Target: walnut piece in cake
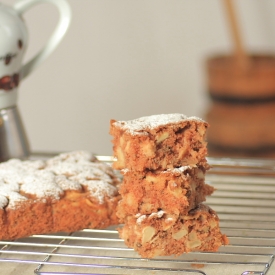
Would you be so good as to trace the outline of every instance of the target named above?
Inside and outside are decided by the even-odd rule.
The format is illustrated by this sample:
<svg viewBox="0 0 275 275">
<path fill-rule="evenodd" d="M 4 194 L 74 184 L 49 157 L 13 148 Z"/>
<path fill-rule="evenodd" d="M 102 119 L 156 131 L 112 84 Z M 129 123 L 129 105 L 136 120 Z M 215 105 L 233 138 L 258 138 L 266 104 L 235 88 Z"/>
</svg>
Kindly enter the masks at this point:
<svg viewBox="0 0 275 275">
<path fill-rule="evenodd" d="M 113 150 L 116 160 L 112 166 L 116 169 L 122 169 L 126 168 L 130 170 L 143 171 L 147 169 L 150 170 L 164 169 L 198 164 L 207 166 L 205 157 L 207 153 L 205 134 L 208 124 L 199 118 L 195 117 L 190 117 L 180 114 L 163 114 L 144 117 L 138 119 L 127 121 L 121 121 L 111 120 L 110 125 L 110 133 L 113 137 Z"/>
<path fill-rule="evenodd" d="M 205 183 L 205 172 L 203 168 L 199 168 L 196 166 L 183 166 L 185 167 L 163 170 L 142 172 L 132 171 L 127 169 L 122 170 L 123 178 L 123 182 L 120 188 L 121 200 L 118 205 L 117 214 L 120 219 L 120 222 L 123 223 L 125 218 L 130 215 L 135 215 L 136 213 L 145 214 L 156 212 L 160 209 L 169 213 L 175 213 L 186 214 L 197 205 L 205 200 L 207 196 L 212 194 L 214 190 L 213 187 Z"/>
<path fill-rule="evenodd" d="M 120 182 L 112 168 L 106 164 L 100 162 L 92 155 L 88 152 L 84 151 L 73 151 L 75 152 L 64 153 L 45 161 L 39 160 L 29 161 L 22 161 L 17 159 L 13 159 L 0 164 L 0 239 L 9 240 L 24 237 L 35 234 L 54 233 L 59 231 L 70 232 L 86 228 L 104 228 L 118 223 L 115 211 L 120 196 L 117 187 Z"/>
<path fill-rule="evenodd" d="M 162 210 L 148 215 L 144 215 L 138 214 L 134 216 L 129 216 L 123 228 L 119 229 L 120 237 L 125 240 L 126 245 L 135 249 L 143 258 L 152 258 L 158 256 L 181 255 L 179 254 L 195 251 L 205 251 L 212 252 L 217 251 L 220 246 L 228 244 L 228 238 L 220 232 L 218 215 L 210 208 L 203 204 L 199 204 L 196 208 L 192 210 L 186 215 L 166 213 Z"/>
</svg>

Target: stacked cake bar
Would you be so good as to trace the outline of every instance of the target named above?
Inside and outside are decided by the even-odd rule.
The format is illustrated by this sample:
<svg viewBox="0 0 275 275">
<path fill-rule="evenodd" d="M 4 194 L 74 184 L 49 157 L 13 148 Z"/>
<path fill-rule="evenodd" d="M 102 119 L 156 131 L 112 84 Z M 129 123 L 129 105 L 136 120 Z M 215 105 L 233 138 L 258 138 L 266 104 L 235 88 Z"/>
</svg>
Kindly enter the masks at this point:
<svg viewBox="0 0 275 275">
<path fill-rule="evenodd" d="M 227 237 L 220 232 L 218 217 L 214 211 L 202 203 L 215 189 L 205 183 L 205 173 L 209 168 L 206 158 L 207 151 L 205 139 L 205 135 L 208 124 L 197 117 L 187 117 L 181 114 L 167 114 L 150 116 L 128 121 L 111 121 L 110 133 L 113 137 L 113 148 L 115 160 L 113 167 L 120 170 L 123 175 L 123 181 L 120 188 L 121 199 L 117 208 L 117 215 L 123 226 L 119 230 L 120 236 L 128 246 L 135 249 L 142 257 L 149 258 L 167 255 L 179 255 L 185 252 L 196 251 L 215 251 L 222 245 L 228 243 Z"/>
</svg>

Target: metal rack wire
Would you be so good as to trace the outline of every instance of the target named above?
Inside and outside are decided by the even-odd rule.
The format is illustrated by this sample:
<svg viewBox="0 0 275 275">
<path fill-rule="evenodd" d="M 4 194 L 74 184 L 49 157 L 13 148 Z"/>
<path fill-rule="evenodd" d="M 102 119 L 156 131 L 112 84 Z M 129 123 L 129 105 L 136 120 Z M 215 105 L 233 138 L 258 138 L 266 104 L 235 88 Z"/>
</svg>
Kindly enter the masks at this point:
<svg viewBox="0 0 275 275">
<path fill-rule="evenodd" d="M 16 275 L 21 274 L 53 275 L 122 274 L 159 274 L 213 275 L 217 274 L 234 275 L 268 275 L 275 274 L 274 260 L 275 254 L 275 161 L 271 160 L 243 159 L 224 159 L 208 158 L 212 168 L 207 175 L 206 181 L 217 189 L 213 195 L 207 199 L 207 204 L 217 211 L 220 219 L 221 230 L 229 237 L 230 245 L 223 247 L 216 253 L 201 252 L 184 254 L 179 257 L 159 257 L 155 259 L 142 259 L 131 249 L 126 247 L 119 237 L 115 228 L 109 228 L 105 230 L 85 230 L 69 234 L 37 235 L 11 242 L 5 241 L 0 241 L 0 269 L 2 274 Z M 103 161 L 110 161 L 110 157 L 98 156 Z"/>
</svg>

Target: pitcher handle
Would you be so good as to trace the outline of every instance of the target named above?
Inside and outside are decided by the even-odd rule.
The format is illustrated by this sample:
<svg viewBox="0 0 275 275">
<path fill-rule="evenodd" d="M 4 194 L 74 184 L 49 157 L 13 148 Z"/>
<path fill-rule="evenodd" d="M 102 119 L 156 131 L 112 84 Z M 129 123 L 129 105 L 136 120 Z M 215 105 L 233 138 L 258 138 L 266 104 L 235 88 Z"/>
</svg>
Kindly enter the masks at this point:
<svg viewBox="0 0 275 275">
<path fill-rule="evenodd" d="M 56 6 L 59 12 L 60 17 L 57 25 L 52 35 L 44 47 L 31 59 L 27 63 L 23 65 L 20 71 L 20 79 L 22 80 L 27 76 L 43 61 L 50 55 L 60 42 L 64 36 L 67 31 L 70 24 L 71 18 L 71 10 L 69 4 L 64 0 L 22 0 L 18 2 L 12 7 L 21 15 L 30 8 L 40 3 L 50 3 Z"/>
</svg>

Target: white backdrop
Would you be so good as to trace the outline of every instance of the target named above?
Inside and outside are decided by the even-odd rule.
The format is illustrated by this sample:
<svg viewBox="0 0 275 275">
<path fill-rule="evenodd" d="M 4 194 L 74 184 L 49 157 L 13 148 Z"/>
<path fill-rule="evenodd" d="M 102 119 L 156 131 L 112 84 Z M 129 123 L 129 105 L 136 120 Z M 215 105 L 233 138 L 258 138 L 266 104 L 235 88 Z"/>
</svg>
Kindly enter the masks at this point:
<svg viewBox="0 0 275 275">
<path fill-rule="evenodd" d="M 208 105 L 206 78 L 204 65 L 205 59 L 213 54 L 231 51 L 232 45 L 221 0 L 68 0 L 72 10 L 73 18 L 69 31 L 57 50 L 34 72 L 22 82 L 20 87 L 19 106 L 32 149 L 42 151 L 62 151 L 86 149 L 98 154 L 107 155 L 112 153 L 111 137 L 109 135 L 109 119 L 126 120 L 152 114 L 179 112 L 202 117 Z M 275 0 L 239 0 L 237 6 L 246 48 L 250 51 L 275 51 Z M 30 38 L 26 59 L 30 58 L 39 50 L 50 35 L 56 24 L 58 17 L 55 7 L 48 4 L 41 4 L 24 15 L 29 30 Z M 11 5 L 16 1 L 13 0 L 2 0 L 0 2 Z"/>
</svg>

